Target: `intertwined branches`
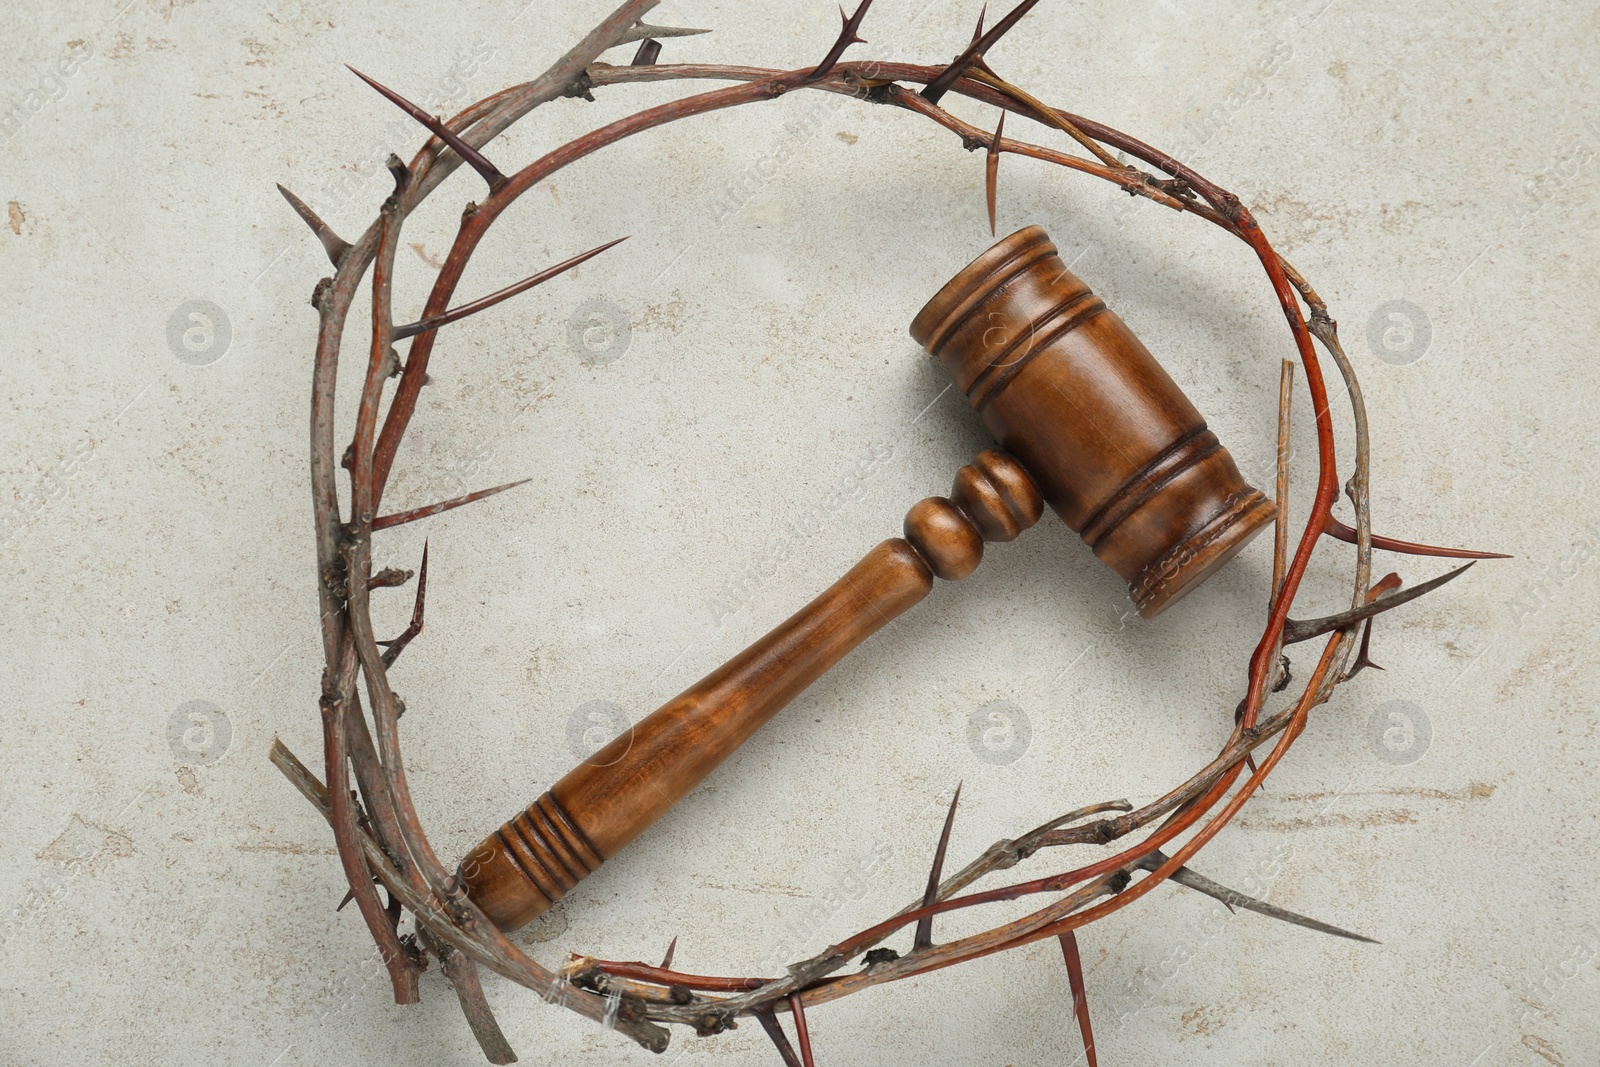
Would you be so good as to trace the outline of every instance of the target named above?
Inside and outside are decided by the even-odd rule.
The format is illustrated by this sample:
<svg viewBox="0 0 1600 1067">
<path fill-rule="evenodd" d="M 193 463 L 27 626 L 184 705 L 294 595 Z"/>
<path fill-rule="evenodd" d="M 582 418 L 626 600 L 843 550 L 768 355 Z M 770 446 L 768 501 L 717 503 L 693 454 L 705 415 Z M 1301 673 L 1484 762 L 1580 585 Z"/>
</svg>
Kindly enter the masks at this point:
<svg viewBox="0 0 1600 1067">
<path fill-rule="evenodd" d="M 1373 547 L 1425 554 L 1477 555 L 1373 536 L 1369 508 L 1369 446 L 1363 397 L 1325 304 L 1308 282 L 1275 252 L 1250 211 L 1235 196 L 1180 161 L 1108 126 L 1047 105 L 995 74 L 984 56 L 1038 1 L 1024 0 L 986 31 L 982 22 L 956 61 L 943 65 L 842 61 L 871 7 L 862 0 L 819 65 L 793 70 L 658 63 L 662 39 L 694 31 L 648 26 L 640 20 L 656 0 L 628 0 L 540 77 L 482 100 L 445 122 L 363 74 L 362 78 L 424 125 L 433 136 L 409 164 L 390 157 L 396 186 L 373 224 L 354 242 L 344 241 L 288 190 L 283 193 L 321 242 L 336 270 L 317 285 L 312 300 L 319 316 L 311 416 L 312 479 L 325 664 L 321 699 L 326 787 L 279 742 L 271 758 L 330 822 L 353 900 L 385 960 L 397 1003 L 413 1002 L 428 955 L 439 959 L 487 1056 L 498 1064 L 515 1059 L 486 1005 L 475 968 L 480 964 L 657 1052 L 666 1047 L 670 1023 L 711 1035 L 755 1015 L 788 1064 L 812 1063 L 806 1010 L 864 989 L 1053 937 L 1060 941 L 1089 1058 L 1094 1053 L 1075 930 L 1132 903 L 1169 879 L 1221 900 L 1339 936 L 1360 937 L 1243 896 L 1194 872 L 1186 865 L 1231 819 L 1288 752 L 1313 710 L 1365 665 L 1372 618 L 1455 575 L 1399 592 L 1397 575 L 1371 582 Z M 522 194 L 571 162 L 647 129 L 803 89 L 835 93 L 917 114 L 956 134 L 967 148 L 984 148 L 991 227 L 1001 157 L 1024 155 L 1096 177 L 1177 212 L 1196 216 L 1242 241 L 1258 259 L 1287 322 L 1311 400 L 1317 446 L 1316 489 L 1305 524 L 1292 546 L 1287 506 L 1290 363 L 1285 363 L 1280 404 L 1278 533 L 1266 621 L 1249 665 L 1233 731 L 1219 753 L 1184 782 L 1139 808 L 1119 799 L 1082 806 L 1014 840 L 999 841 L 951 877 L 943 874 L 954 803 L 938 845 L 926 893 L 890 917 L 791 965 L 778 977 L 691 974 L 672 970 L 672 952 L 657 966 L 576 957 L 557 974 L 532 961 L 486 919 L 431 848 L 413 806 L 396 727 L 404 708 L 386 673 L 424 624 L 425 553 L 411 625 L 394 641 L 378 641 L 370 617 L 370 593 L 409 581 L 407 572 L 373 570 L 373 534 L 512 487 L 500 486 L 391 516 L 379 510 L 399 445 L 413 415 L 440 330 L 608 249 L 614 241 L 453 310 L 449 306 L 467 264 L 492 225 Z M 494 138 L 542 103 L 627 83 L 694 79 L 733 83 L 629 115 L 560 146 L 510 174 L 484 153 Z M 456 238 L 423 308 L 409 325 L 395 325 L 392 280 L 401 229 L 414 209 L 465 161 L 486 181 L 486 196 L 464 209 Z M 1296 594 L 1324 534 L 1355 543 L 1351 609 L 1319 620 L 1291 620 Z M 334 437 L 334 402 L 344 330 L 369 271 L 372 334 L 351 441 L 342 449 Z M 1353 414 L 1355 461 L 1343 490 L 1355 508 L 1355 527 L 1339 524 L 1330 513 L 1340 490 L 1319 342 L 1343 379 Z M 942 914 L 1025 897 L 1048 898 L 1030 915 L 942 944 L 934 939 L 935 919 Z M 1135 842 L 1085 865 L 979 891 L 973 885 L 1057 848 L 1109 845 L 1137 834 Z M 1299 694 L 1269 714 L 1266 701 L 1289 684 L 1286 645 L 1326 637 Z M 1008 112 L 1070 139 L 1086 156 L 1002 136 Z M 1002 120 L 991 135 L 939 106 L 948 92 L 997 107 Z M 642 41 L 633 65 L 597 63 L 607 48 Z M 905 955 L 883 944 L 908 926 L 915 930 Z M 340 506 L 339 466 L 349 471 L 348 508 Z M 792 1045 L 775 1016 L 789 1013 L 797 1036 Z M 415 934 L 401 934 L 402 912 L 412 913 Z M 1361 655 L 1346 668 L 1360 630 Z"/>
</svg>

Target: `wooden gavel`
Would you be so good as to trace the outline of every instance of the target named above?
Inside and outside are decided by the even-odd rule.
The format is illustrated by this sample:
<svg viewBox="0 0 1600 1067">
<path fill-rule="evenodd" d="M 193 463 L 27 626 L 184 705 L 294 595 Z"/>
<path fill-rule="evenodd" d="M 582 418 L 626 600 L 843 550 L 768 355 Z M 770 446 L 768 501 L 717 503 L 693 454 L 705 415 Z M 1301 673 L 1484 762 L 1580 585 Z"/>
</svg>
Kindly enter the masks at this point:
<svg viewBox="0 0 1600 1067">
<path fill-rule="evenodd" d="M 722 666 L 600 749 L 466 856 L 458 873 L 470 896 L 500 928 L 511 931 L 538 916 L 666 812 L 773 715 L 851 650 L 930 592 L 934 577 L 960 581 L 980 563 L 984 541 L 1010 541 L 1039 519 L 1044 501 L 1126 582 L 1139 614 L 1150 619 L 1216 570 L 1274 517 L 1274 505 L 1246 482 L 1203 418 L 1128 327 L 1065 266 L 1042 228 L 1032 225 L 998 242 L 955 276 L 917 315 L 909 328 L 914 339 L 943 362 L 1004 451 L 986 450 L 957 472 L 951 498 L 931 497 L 912 506 L 904 520 L 904 537 L 885 540 L 808 605 Z"/>
</svg>

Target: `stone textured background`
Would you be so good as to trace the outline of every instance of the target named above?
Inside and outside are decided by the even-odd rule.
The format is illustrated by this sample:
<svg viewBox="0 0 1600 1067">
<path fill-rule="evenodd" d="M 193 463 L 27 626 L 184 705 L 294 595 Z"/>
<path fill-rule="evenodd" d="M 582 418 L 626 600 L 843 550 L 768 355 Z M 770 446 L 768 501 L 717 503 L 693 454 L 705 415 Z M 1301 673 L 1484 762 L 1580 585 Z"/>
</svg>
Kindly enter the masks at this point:
<svg viewBox="0 0 1600 1067">
<path fill-rule="evenodd" d="M 443 977 L 428 973 L 421 1007 L 397 1009 L 342 885 L 327 829 L 265 759 L 274 734 L 315 763 L 318 667 L 306 432 L 318 248 L 272 187 L 281 180 L 352 237 L 386 194 L 383 157 L 417 149 L 422 133 L 340 67 L 347 61 L 442 112 L 544 69 L 609 3 L 34 0 L 3 15 L 0 280 L 5 292 L 0 437 L 0 691 L 7 771 L 0 780 L 0 1063 L 479 1064 Z M 1239 193 L 1330 302 L 1366 387 L 1376 448 L 1373 511 L 1383 533 L 1515 552 L 1380 624 L 1368 672 L 1323 710 L 1268 788 L 1195 865 L 1217 879 L 1382 939 L 1378 947 L 1328 939 L 1167 888 L 1082 935 L 1103 1064 L 1600 1063 L 1595 559 L 1596 225 L 1600 204 L 1600 10 L 1594 3 L 1336 0 L 1091 4 L 1049 0 L 990 58 L 1014 82 L 1184 155 Z M 536 188 L 494 232 L 461 287 L 474 296 L 624 232 L 626 246 L 446 334 L 390 496 L 405 506 L 524 476 L 528 487 L 382 539 L 398 566 L 433 546 L 428 630 L 397 668 L 413 786 L 439 851 L 454 857 L 556 778 L 619 716 L 637 719 L 785 616 L 886 535 L 985 441 L 974 417 L 905 333 L 913 312 L 986 242 L 980 156 L 904 112 L 796 94 L 639 137 Z M 1155 625 L 1129 619 L 1120 583 L 1050 519 L 882 634 L 809 692 L 656 828 L 521 939 L 552 966 L 570 950 L 653 959 L 676 934 L 683 968 L 748 974 L 813 951 L 917 894 L 950 790 L 965 781 L 954 858 L 1090 799 L 1154 797 L 1212 753 L 1228 730 L 1271 561 L 1266 539 Z M 1164 361 L 1259 485 L 1269 481 L 1278 361 L 1292 349 L 1263 277 L 1241 245 L 1086 179 L 1007 158 L 999 197 L 1002 232 L 1037 221 Z M 1063 966 L 1043 944 L 819 1010 L 812 1023 L 823 1064 L 1062 1064 L 1078 1053 Z M 665 58 L 801 66 L 819 57 L 837 31 L 833 4 L 680 0 L 654 19 L 716 32 L 666 46 Z M 776 1062 L 755 1026 L 709 1042 L 678 1037 L 664 1062 L 493 977 L 488 993 L 524 1063 Z M 967 42 L 976 2 L 879 0 L 855 55 L 941 61 Z M 543 108 L 492 150 L 508 168 L 608 118 L 698 87 L 649 86 Z M 399 307 L 416 308 L 478 179 L 463 169 L 406 230 Z M 1340 604 L 1348 549 L 1328 544 L 1306 591 L 1308 609 Z M 1410 582 L 1442 572 L 1440 561 L 1393 560 Z M 410 611 L 407 591 L 383 597 L 385 629 Z M 1309 483 L 1310 433 L 1300 433 L 1299 489 Z M 988 126 L 993 112 L 953 99 L 954 109 Z"/>
</svg>

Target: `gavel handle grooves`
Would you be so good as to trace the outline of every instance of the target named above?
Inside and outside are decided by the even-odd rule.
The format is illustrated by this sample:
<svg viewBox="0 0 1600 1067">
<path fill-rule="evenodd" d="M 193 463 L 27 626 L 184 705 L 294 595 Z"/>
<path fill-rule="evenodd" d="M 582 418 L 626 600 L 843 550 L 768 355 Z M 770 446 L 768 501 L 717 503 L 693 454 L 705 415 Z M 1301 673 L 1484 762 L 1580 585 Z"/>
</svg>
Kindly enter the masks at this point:
<svg viewBox="0 0 1600 1067">
<path fill-rule="evenodd" d="M 1008 540 L 1035 521 L 1043 508 L 1036 489 L 1011 456 L 989 449 L 956 476 L 955 502 L 941 498 L 924 499 L 907 514 L 906 532 L 916 543 L 898 537 L 883 541 L 822 594 L 749 647 L 588 758 L 466 856 L 458 872 L 470 896 L 498 927 L 511 931 L 538 916 L 653 823 L 785 705 L 854 648 L 930 592 L 933 577 L 961 578 L 976 566 L 984 540 Z"/>
</svg>

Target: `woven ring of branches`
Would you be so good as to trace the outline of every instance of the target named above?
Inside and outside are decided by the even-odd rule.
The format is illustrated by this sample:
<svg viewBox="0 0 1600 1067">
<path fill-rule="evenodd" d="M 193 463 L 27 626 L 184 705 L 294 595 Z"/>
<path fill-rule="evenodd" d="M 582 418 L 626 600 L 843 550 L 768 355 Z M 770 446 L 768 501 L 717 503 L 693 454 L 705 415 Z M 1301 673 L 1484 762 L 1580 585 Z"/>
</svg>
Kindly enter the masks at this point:
<svg viewBox="0 0 1600 1067">
<path fill-rule="evenodd" d="M 971 43 L 949 64 L 841 63 L 871 5 L 862 0 L 819 65 L 788 71 L 736 66 L 659 64 L 662 39 L 701 31 L 647 25 L 640 20 L 658 0 L 627 0 L 537 79 L 504 90 L 443 121 L 360 75 L 433 134 L 409 164 L 389 158 L 396 187 L 359 241 L 346 243 L 286 189 L 283 194 L 319 238 L 335 267 L 310 300 L 319 314 L 311 408 L 311 454 L 324 668 L 321 690 L 325 785 L 278 741 L 271 759 L 330 822 L 352 898 L 378 946 L 398 1003 L 415 1003 L 429 955 L 438 959 L 484 1052 L 494 1064 L 516 1060 L 487 1005 L 477 973 L 479 964 L 658 1053 L 667 1047 L 672 1023 L 711 1036 L 754 1016 L 790 1066 L 814 1062 L 806 1015 L 818 1006 L 875 986 L 1056 937 L 1061 944 L 1089 1064 L 1096 1061 L 1075 930 L 1132 904 L 1168 879 L 1238 906 L 1335 935 L 1368 940 L 1232 891 L 1186 866 L 1259 788 L 1334 689 L 1366 667 L 1373 617 L 1433 589 L 1466 568 L 1404 590 L 1396 573 L 1371 581 L 1373 549 L 1461 557 L 1492 555 L 1395 541 L 1372 534 L 1369 504 L 1369 441 L 1362 393 L 1325 304 L 1305 278 L 1278 254 L 1239 198 L 1172 157 L 1106 125 L 1048 106 L 993 72 L 984 54 L 1038 2 L 1025 0 L 986 30 L 981 15 Z M 576 956 L 557 973 L 534 962 L 486 918 L 432 848 L 414 809 L 396 728 L 404 707 L 387 674 L 421 626 L 427 575 L 424 550 L 411 625 L 394 641 L 377 640 L 369 613 L 373 591 L 406 584 L 411 572 L 373 568 L 373 535 L 511 487 L 504 485 L 395 515 L 380 512 L 383 493 L 443 326 L 516 295 L 612 246 L 606 244 L 480 299 L 450 309 L 457 282 L 489 228 L 524 193 L 568 164 L 634 134 L 708 112 L 775 99 L 794 90 L 828 92 L 911 112 L 948 129 L 968 150 L 985 148 L 988 204 L 992 223 L 998 162 L 1007 153 L 1058 164 L 1222 228 L 1255 254 L 1287 321 L 1312 404 L 1317 446 L 1316 491 L 1293 548 L 1286 514 L 1292 361 L 1281 364 L 1275 552 L 1267 615 L 1226 744 L 1187 780 L 1137 809 L 1123 799 L 1080 806 L 1015 839 L 998 841 L 953 876 L 943 870 L 955 803 L 951 804 L 924 895 L 884 920 L 790 965 L 777 977 L 690 974 L 673 970 L 671 949 L 659 966 Z M 484 156 L 484 146 L 542 103 L 620 84 L 681 79 L 735 83 L 631 114 L 562 145 L 508 176 Z M 488 196 L 466 207 L 452 248 L 416 322 L 395 325 L 391 285 L 402 225 L 419 204 L 464 162 L 487 181 Z M 336 446 L 334 405 L 343 331 L 370 267 L 372 339 L 349 447 Z M 1355 545 L 1350 608 L 1320 619 L 1289 617 L 1312 555 L 1326 535 Z M 1353 467 L 1343 489 L 1355 511 L 1353 528 L 1331 514 L 1340 489 L 1326 384 L 1314 340 L 1330 355 L 1345 385 L 1353 415 Z M 937 915 L 1030 896 L 1050 901 L 1020 919 L 941 944 L 932 939 Z M 980 891 L 970 886 L 1043 853 L 1069 846 L 1106 847 L 1132 835 L 1137 841 L 1085 865 Z M 1325 638 L 1298 694 L 1269 714 L 1267 700 L 1290 686 L 1287 645 Z M 1000 109 L 994 134 L 964 122 L 938 105 L 950 92 Z M 1002 136 L 1005 115 L 1013 113 L 1073 142 L 1069 152 Z M 630 66 L 596 62 L 606 50 L 640 41 Z M 899 953 L 883 942 L 914 926 L 910 949 Z M 341 513 L 338 469 L 349 474 L 348 510 Z M 400 932 L 405 910 L 413 916 L 413 932 Z M 790 1015 L 795 1041 L 779 1020 Z M 393 346 L 410 341 L 403 360 Z"/>
</svg>

